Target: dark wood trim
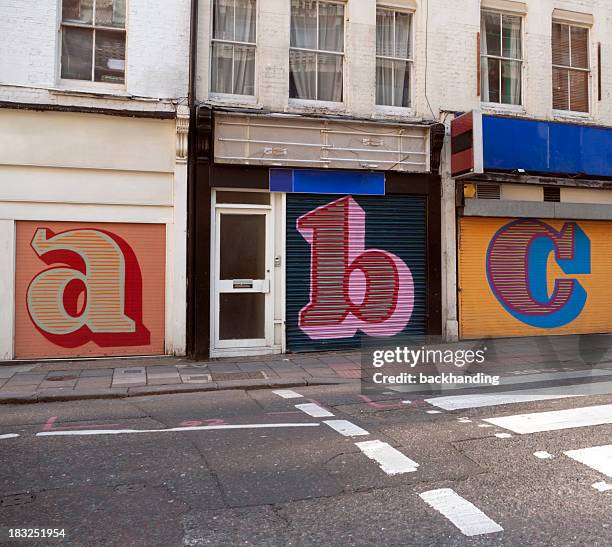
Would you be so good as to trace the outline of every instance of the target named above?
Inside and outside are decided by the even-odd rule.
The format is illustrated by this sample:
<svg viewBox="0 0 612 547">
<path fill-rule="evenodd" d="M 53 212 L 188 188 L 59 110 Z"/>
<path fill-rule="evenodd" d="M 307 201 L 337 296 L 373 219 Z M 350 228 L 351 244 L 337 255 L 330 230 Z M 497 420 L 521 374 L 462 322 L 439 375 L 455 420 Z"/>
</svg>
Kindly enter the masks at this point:
<svg viewBox="0 0 612 547">
<path fill-rule="evenodd" d="M 242 188 L 249 189 L 269 189 L 269 168 L 265 167 L 251 166 L 237 166 L 216 164 L 211 166 L 209 184 L 212 187 Z"/>
<path fill-rule="evenodd" d="M 216 187 L 255 189 L 268 189 L 268 167 L 211 165 L 199 161 L 196 168 L 196 182 L 193 195 L 194 205 L 194 242 L 190 249 L 193 254 L 193 270 L 191 276 L 193 289 L 189 294 L 193 301 L 191 316 L 193 321 L 192 342 L 189 347 L 191 356 L 198 359 L 208 358 L 210 347 L 210 296 L 211 188 Z M 427 334 L 432 335 L 440 335 L 442 331 L 441 294 L 442 277 L 441 272 L 441 224 L 440 177 L 427 174 L 386 173 L 386 190 L 389 195 L 397 195 L 408 194 L 425 196 L 427 200 L 426 218 L 427 226 Z"/>
<path fill-rule="evenodd" d="M 199 359 L 208 359 L 210 349 L 210 295 L 211 279 L 210 275 L 211 227 L 211 188 L 209 183 L 211 170 L 209 164 L 199 163 L 196 167 L 196 178 L 193 190 L 193 242 L 188 249 L 192 254 L 191 260 L 192 266 L 191 277 L 192 289 L 189 294 L 192 301 L 190 314 L 192 323 L 189 351 L 190 356 Z"/>
<path fill-rule="evenodd" d="M 47 104 L 25 103 L 18 103 L 6 101 L 0 101 L 0 108 L 7 109 L 36 111 L 51 112 L 78 113 L 83 113 L 104 115 L 120 117 L 159 119 L 176 119 L 176 112 L 172 111 L 146 111 L 89 107 Z"/>
<path fill-rule="evenodd" d="M 441 179 L 432 177 L 430 181 L 430 192 L 427 197 L 427 265 L 428 269 L 427 292 L 427 334 L 439 337 L 442 333 L 442 280 L 441 247 L 441 201 L 440 197 L 441 187 Z"/>
</svg>

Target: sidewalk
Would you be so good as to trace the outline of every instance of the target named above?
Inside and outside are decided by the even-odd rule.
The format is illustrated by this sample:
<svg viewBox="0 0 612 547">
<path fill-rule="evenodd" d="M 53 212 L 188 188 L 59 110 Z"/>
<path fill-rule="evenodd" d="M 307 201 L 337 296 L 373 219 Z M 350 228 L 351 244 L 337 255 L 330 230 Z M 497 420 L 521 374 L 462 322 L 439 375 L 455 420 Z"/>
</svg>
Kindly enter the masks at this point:
<svg viewBox="0 0 612 547">
<path fill-rule="evenodd" d="M 57 401 L 102 398 L 120 398 L 155 394 L 278 387 L 291 387 L 358 382 L 361 376 L 360 351 L 346 352 L 325 352 L 301 354 L 287 354 L 196 362 L 186 358 L 164 357 L 116 358 L 84 360 L 48 361 L 0 364 L 0 404 Z M 494 339 L 460 342 L 486 348 L 487 372 L 507 373 L 514 369 L 522 369 L 524 373 L 560 371 L 573 366 L 584 368 L 612 365 L 612 335 L 568 335 L 564 336 Z"/>
<path fill-rule="evenodd" d="M 183 358 L 162 357 L 61 361 L 46 361 L 0 366 L 0 404 L 45 402 L 101 398 L 120 398 L 145 395 L 237 389 L 249 389 L 347 383 L 360 379 L 360 356 L 358 352 L 346 353 L 331 352 L 303 355 L 282 355 L 239 359 L 198 362 Z"/>
</svg>

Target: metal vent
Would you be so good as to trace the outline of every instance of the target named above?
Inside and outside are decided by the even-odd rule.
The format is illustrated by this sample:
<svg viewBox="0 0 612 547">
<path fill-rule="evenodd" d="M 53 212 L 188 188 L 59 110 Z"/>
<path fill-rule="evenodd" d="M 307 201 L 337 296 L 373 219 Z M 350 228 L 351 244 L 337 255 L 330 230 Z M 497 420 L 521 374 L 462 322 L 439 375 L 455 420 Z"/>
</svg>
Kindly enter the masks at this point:
<svg viewBox="0 0 612 547">
<path fill-rule="evenodd" d="M 478 183 L 477 186 L 477 193 L 476 197 L 479 199 L 491 199 L 500 200 L 500 186 L 496 184 L 482 184 Z"/>
<path fill-rule="evenodd" d="M 544 201 L 547 202 L 560 202 L 560 187 L 544 187 L 543 189 Z"/>
</svg>

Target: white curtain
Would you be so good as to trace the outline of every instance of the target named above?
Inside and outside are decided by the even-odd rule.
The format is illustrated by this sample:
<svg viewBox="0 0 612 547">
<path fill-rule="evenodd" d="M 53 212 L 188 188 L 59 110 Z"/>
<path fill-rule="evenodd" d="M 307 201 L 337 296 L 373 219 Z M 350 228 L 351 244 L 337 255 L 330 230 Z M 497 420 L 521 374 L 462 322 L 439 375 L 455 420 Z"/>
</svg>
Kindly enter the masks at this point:
<svg viewBox="0 0 612 547">
<path fill-rule="evenodd" d="M 256 26 L 256 0 L 214 0 L 213 38 L 224 42 L 215 41 L 212 46 L 212 91 L 219 93 L 246 95 L 255 95 L 255 46 L 250 46 L 231 43 L 236 41 L 254 43 Z"/>
<path fill-rule="evenodd" d="M 521 17 L 505 15 L 493 13 L 483 13 L 481 24 L 481 93 L 483 102 L 497 102 L 507 104 L 521 104 L 521 77 L 522 63 L 512 59 L 522 59 L 521 30 Z M 503 59 L 486 57 L 488 55 L 502 58 Z"/>
<path fill-rule="evenodd" d="M 255 75 L 255 46 L 234 45 L 234 93 L 242 95 L 254 95 L 255 91 L 254 87 Z M 256 0 L 235 0 L 235 41 L 254 43 L 255 39 L 256 11 Z"/>
<path fill-rule="evenodd" d="M 503 15 L 502 22 L 502 56 L 512 59 L 522 59 L 521 42 L 521 17 Z M 516 105 L 521 103 L 521 69 L 522 63 L 515 61 L 502 61 L 502 102 Z"/>
<path fill-rule="evenodd" d="M 394 56 L 394 35 L 393 12 L 390 10 L 377 10 L 376 49 L 377 56 Z M 393 105 L 393 70 L 392 61 L 377 58 L 376 82 L 377 86 L 376 93 L 376 103 L 382 105 Z"/>
<path fill-rule="evenodd" d="M 290 50 L 290 97 L 313 100 L 317 98 L 316 79 L 316 70 L 317 62 L 316 53 L 296 50 Z M 291 46 L 296 48 L 317 49 L 317 6 L 315 1 L 301 0 L 291 0 Z"/>
<path fill-rule="evenodd" d="M 337 4 L 318 3 L 312 0 L 291 0 L 291 47 L 343 53 L 344 43 L 344 6 Z M 294 98 L 340 102 L 342 98 L 342 74 L 343 56 L 339 55 L 292 49 L 290 53 L 290 96 Z M 318 12 L 318 30 L 317 27 L 317 8 Z"/>
<path fill-rule="evenodd" d="M 499 41 L 499 35 L 494 32 L 499 29 L 500 19 L 499 15 L 493 15 L 483 12 L 481 22 L 481 42 L 480 46 L 481 52 L 481 98 L 483 102 L 493 102 L 490 91 L 490 79 L 491 71 L 494 67 L 489 67 L 489 61 L 486 55 L 495 53 L 496 48 L 499 52 L 499 46 L 495 47 L 496 41 Z M 498 64 L 498 61 L 492 60 L 493 64 Z M 498 86 L 494 84 L 494 90 Z M 492 47 L 489 48 L 490 41 Z"/>
</svg>

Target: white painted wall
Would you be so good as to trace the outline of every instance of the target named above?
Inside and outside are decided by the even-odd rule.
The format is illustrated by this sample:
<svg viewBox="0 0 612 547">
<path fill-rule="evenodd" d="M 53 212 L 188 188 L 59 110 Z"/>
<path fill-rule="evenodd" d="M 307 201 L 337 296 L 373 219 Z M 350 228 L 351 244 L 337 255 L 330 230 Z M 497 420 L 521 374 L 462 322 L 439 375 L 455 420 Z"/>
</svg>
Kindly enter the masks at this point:
<svg viewBox="0 0 612 547">
<path fill-rule="evenodd" d="M 127 46 L 126 53 L 126 85 L 118 88 L 104 85 L 86 86 L 77 81 L 59 80 L 59 64 L 61 0 L 4 0 L 0 5 L 0 101 L 23 102 L 152 110 L 169 110 L 169 104 L 149 102 L 153 99 L 175 100 L 187 97 L 188 87 L 190 0 L 176 0 L 169 2 L 162 0 L 128 0 Z M 88 96 L 80 95 L 84 90 Z"/>
<path fill-rule="evenodd" d="M 477 90 L 477 34 L 480 29 L 481 0 L 396 0 L 380 1 L 379 5 L 395 5 L 414 10 L 413 109 L 387 109 L 375 106 L 375 16 L 376 0 L 346 0 L 345 53 L 345 102 L 333 111 L 356 117 L 440 118 L 440 111 L 467 111 L 481 106 Z M 256 97 L 252 98 L 212 98 L 209 92 L 211 9 L 212 0 L 201 0 L 199 12 L 198 94 L 200 100 L 225 104 L 242 104 L 277 111 L 312 111 L 313 107 L 292 104 L 288 97 L 289 66 L 288 59 L 290 16 L 290 2 L 286 0 L 258 0 L 257 65 Z M 594 22 L 591 32 L 591 52 L 593 69 L 596 61 L 596 44 L 601 41 L 604 63 L 612 57 L 612 3 L 608 0 L 528 0 L 524 3 L 513 2 L 526 9 L 524 24 L 524 104 L 522 108 L 493 107 L 487 110 L 546 119 L 563 118 L 554 113 L 552 107 L 551 27 L 553 8 L 592 14 Z M 595 101 L 597 79 L 593 70 L 591 85 L 593 99 L 590 120 L 612 126 L 612 70 L 603 70 L 603 101 Z M 497 0 L 482 0 L 492 5 Z M 318 105 L 315 111 L 326 111 Z"/>
</svg>

